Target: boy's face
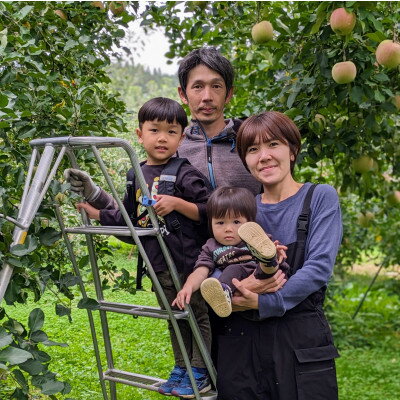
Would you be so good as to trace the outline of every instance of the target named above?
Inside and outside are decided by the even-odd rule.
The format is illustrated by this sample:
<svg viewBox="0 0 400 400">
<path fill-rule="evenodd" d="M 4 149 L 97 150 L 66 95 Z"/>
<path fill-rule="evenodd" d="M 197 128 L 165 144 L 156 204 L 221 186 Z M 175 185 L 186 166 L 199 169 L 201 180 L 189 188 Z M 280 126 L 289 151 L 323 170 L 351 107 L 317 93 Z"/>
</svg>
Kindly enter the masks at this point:
<svg viewBox="0 0 400 400">
<path fill-rule="evenodd" d="M 236 217 L 231 215 L 227 213 L 223 218 L 212 218 L 211 220 L 212 230 L 215 240 L 221 244 L 225 246 L 229 245 L 234 246 L 240 243 L 242 240 L 238 234 L 238 229 L 243 223 L 247 222 L 247 218 L 240 216 Z"/>
<path fill-rule="evenodd" d="M 230 101 L 233 92 L 231 88 L 228 94 L 224 80 L 220 74 L 204 65 L 200 64 L 191 70 L 188 75 L 188 80 L 185 94 L 180 86 L 177 90 L 183 103 L 188 105 L 193 119 L 197 120 L 204 125 L 210 125 L 216 122 L 224 122 L 224 116 L 223 114 L 225 105 Z"/>
<path fill-rule="evenodd" d="M 137 129 L 138 140 L 143 146 L 147 154 L 147 165 L 158 165 L 165 164 L 176 152 L 184 136 L 182 130 L 182 126 L 175 121 L 172 124 L 165 121 L 152 120 L 154 121 L 145 121 L 140 129 Z"/>
</svg>

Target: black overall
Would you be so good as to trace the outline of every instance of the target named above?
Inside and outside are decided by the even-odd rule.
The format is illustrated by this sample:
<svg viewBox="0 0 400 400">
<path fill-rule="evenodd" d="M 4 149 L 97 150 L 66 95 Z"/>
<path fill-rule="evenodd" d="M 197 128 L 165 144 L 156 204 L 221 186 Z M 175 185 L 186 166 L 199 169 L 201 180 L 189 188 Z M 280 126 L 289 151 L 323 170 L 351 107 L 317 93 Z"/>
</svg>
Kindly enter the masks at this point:
<svg viewBox="0 0 400 400">
<path fill-rule="evenodd" d="M 229 317 L 220 321 L 218 334 L 217 387 L 219 400 L 338 400 L 338 392 L 334 359 L 339 356 L 333 342 L 331 331 L 322 309 L 326 286 L 311 295 L 294 308 L 286 312 L 283 316 L 257 320 L 253 311 L 235 312 Z M 288 265 L 302 267 L 304 261 L 304 249 L 308 226 L 309 206 L 312 194 L 312 190 L 307 195 L 303 205 L 303 209 L 298 221 L 298 236 L 297 241 L 288 245 Z M 297 272 L 291 269 L 291 274 Z"/>
</svg>

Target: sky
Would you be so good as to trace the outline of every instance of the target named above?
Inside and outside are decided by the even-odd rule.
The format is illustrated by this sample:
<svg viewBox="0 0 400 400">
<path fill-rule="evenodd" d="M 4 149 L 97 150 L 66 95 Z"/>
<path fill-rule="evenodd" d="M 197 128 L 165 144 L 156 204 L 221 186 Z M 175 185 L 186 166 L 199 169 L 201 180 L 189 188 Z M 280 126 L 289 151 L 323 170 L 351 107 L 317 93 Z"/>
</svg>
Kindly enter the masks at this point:
<svg viewBox="0 0 400 400">
<path fill-rule="evenodd" d="M 164 55 L 169 49 L 168 42 L 160 28 L 158 32 L 153 31 L 149 34 L 145 34 L 142 27 L 140 27 L 140 20 L 135 20 L 129 24 L 128 41 L 123 44 L 131 49 L 133 59 L 136 64 L 140 64 L 150 68 L 152 70 L 159 67 L 164 74 L 176 75 L 178 68 L 177 60 L 173 60 L 173 63 L 169 65 L 166 63 L 168 59 Z M 136 42 L 136 46 L 132 44 Z M 143 41 L 143 44 L 139 44 Z"/>
</svg>

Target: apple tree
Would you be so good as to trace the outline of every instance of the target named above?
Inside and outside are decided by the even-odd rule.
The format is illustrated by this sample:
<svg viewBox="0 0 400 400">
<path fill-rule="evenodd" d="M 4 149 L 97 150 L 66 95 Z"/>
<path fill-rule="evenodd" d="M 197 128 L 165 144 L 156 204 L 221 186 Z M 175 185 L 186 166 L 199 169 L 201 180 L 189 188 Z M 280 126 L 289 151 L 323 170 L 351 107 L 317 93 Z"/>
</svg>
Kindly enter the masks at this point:
<svg viewBox="0 0 400 400">
<path fill-rule="evenodd" d="M 125 2 L 110 2 L 106 7 L 100 2 L 0 2 L 0 214 L 16 218 L 31 153 L 29 140 L 54 136 L 113 136 L 127 129 L 124 121 L 125 105 L 108 88 L 110 79 L 106 70 L 112 57 L 117 57 L 124 51 L 119 44 L 128 22 L 134 19 L 135 5 L 131 5 L 127 14 Z M 61 236 L 54 222 L 55 218 L 50 204 L 54 201 L 62 201 L 66 188 L 61 175 L 51 185 L 50 196 L 42 205 L 28 233 L 27 246 L 10 252 L 13 225 L 0 218 L 0 266 L 6 259 L 14 268 L 14 275 L 1 305 L 25 304 L 29 300 L 37 301 L 47 289 L 53 293 L 56 314 L 71 318 L 71 302 L 76 293 L 77 278 L 73 275 L 64 247 L 55 245 Z M 55 398 L 56 393 L 67 394 L 70 389 L 68 382 L 61 382 L 49 369 L 50 356 L 45 352 L 45 346 L 61 345 L 50 340 L 42 329 L 45 317 L 41 309 L 27 310 L 26 318 L 20 322 L 13 318 L 12 307 L 0 308 L 0 364 L 0 398 L 29 399 L 31 390 Z M 89 153 L 81 155 L 90 172 L 94 172 L 93 155 Z M 101 255 L 111 254 L 111 250 L 106 243 L 99 241 Z M 83 254 L 80 266 L 85 269 L 87 263 Z"/>
<path fill-rule="evenodd" d="M 397 2 L 230 2 L 169 2 L 161 5 L 149 4 L 142 16 L 142 25 L 149 28 L 162 25 L 171 45 L 166 57 L 184 57 L 190 50 L 203 46 L 216 46 L 233 64 L 236 72 L 234 97 L 226 116 L 244 117 L 266 110 L 275 110 L 283 112 L 293 119 L 300 128 L 303 139 L 303 148 L 296 173 L 298 179 L 333 184 L 340 194 L 344 218 L 345 234 L 339 260 L 340 265 L 349 265 L 360 260 L 361 255 L 379 249 L 380 261 L 387 265 L 399 263 L 400 253 L 395 235 L 399 227 L 400 215 L 399 191 L 400 157 L 399 109 L 400 95 L 398 40 L 400 8 Z M 375 54 L 379 44 L 386 40 L 394 45 L 384 53 L 390 62 L 378 62 Z"/>
</svg>

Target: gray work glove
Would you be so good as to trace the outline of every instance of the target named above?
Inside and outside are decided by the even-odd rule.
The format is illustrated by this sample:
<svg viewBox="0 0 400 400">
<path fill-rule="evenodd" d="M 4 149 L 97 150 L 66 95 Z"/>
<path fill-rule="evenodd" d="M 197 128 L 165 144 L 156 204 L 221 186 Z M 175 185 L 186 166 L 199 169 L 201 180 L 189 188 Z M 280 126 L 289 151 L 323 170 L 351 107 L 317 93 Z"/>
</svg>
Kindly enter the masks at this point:
<svg viewBox="0 0 400 400">
<path fill-rule="evenodd" d="M 100 187 L 94 184 L 90 176 L 86 172 L 76 169 L 69 168 L 64 171 L 64 176 L 67 182 L 69 182 L 71 186 L 71 190 L 83 196 L 88 202 L 95 200 L 100 192 Z"/>
</svg>

